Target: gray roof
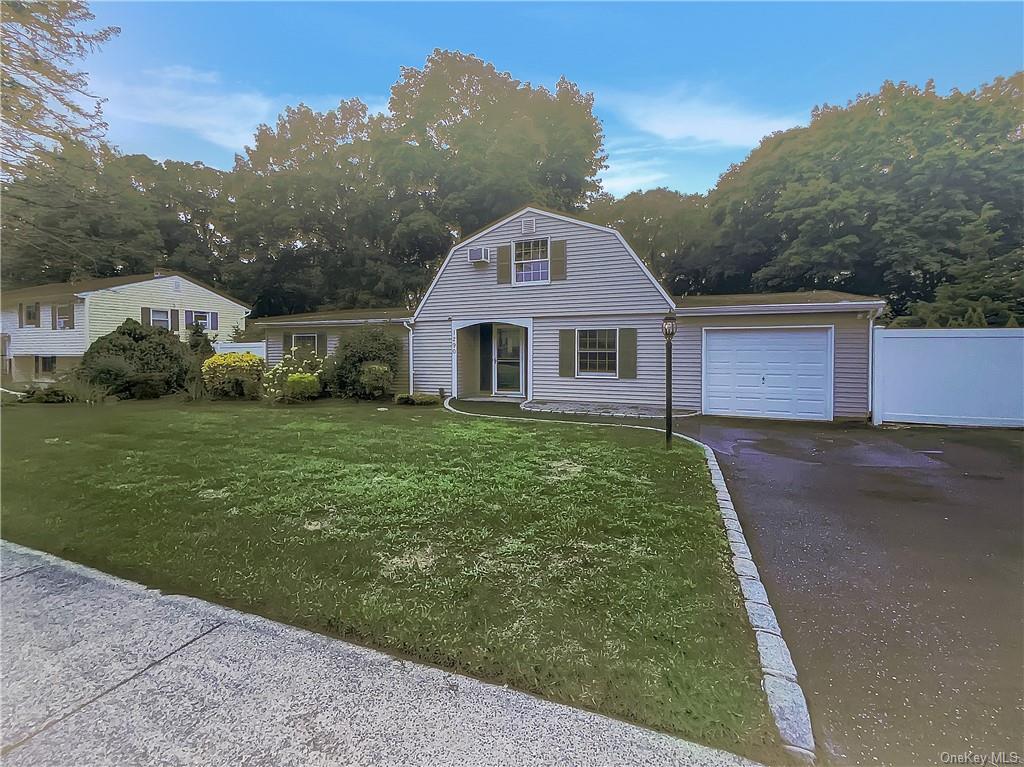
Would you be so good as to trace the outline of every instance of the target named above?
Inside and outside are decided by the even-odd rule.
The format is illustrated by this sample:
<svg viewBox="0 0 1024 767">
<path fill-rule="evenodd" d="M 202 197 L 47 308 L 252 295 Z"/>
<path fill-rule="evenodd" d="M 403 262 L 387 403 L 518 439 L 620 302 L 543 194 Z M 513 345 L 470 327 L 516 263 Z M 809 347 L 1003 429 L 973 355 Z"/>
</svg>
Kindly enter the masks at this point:
<svg viewBox="0 0 1024 767">
<path fill-rule="evenodd" d="M 386 308 L 331 310 L 296 314 L 278 315 L 258 318 L 249 322 L 259 325 L 285 325 L 299 323 L 308 323 L 367 322 L 371 321 L 384 322 L 399 322 L 411 320 L 413 311 L 403 307 L 388 307 Z"/>
<path fill-rule="evenodd" d="M 98 278 L 90 278 L 74 281 L 50 283 L 3 291 L 4 301 L 48 296 L 71 295 L 129 285 L 172 276 L 176 276 L 189 281 L 243 307 L 251 308 L 250 305 L 217 288 L 184 273 L 170 270 L 156 270 L 154 272 Z"/>
<path fill-rule="evenodd" d="M 885 299 L 875 296 L 868 296 L 829 290 L 805 291 L 774 293 L 725 294 L 715 295 L 679 296 L 673 297 L 678 308 L 698 308 L 777 305 L 794 304 L 837 303 L 850 302 L 854 303 L 875 302 L 884 303 Z"/>
</svg>

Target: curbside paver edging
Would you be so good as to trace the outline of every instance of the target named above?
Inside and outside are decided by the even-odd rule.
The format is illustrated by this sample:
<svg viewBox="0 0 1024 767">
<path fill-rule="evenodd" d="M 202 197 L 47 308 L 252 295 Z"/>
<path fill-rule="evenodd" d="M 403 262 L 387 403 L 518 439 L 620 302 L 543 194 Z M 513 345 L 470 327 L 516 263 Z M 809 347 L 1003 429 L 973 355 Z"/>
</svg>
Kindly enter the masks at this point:
<svg viewBox="0 0 1024 767">
<path fill-rule="evenodd" d="M 722 471 L 714 451 L 710 446 L 690 436 L 673 431 L 673 435 L 698 446 L 703 450 L 716 496 L 716 501 L 733 557 L 733 569 L 738 580 L 750 624 L 755 633 L 762 670 L 762 686 L 785 751 L 799 763 L 814 765 L 816 760 L 815 744 L 805 695 L 798 681 L 795 666 L 751 554 Z M 461 411 L 451 405 L 452 396 L 443 402 L 443 408 L 458 414 L 505 420 L 528 421 L 546 420 L 557 423 L 663 431 L 656 427 L 627 424 L 595 423 L 494 415 Z"/>
<path fill-rule="evenodd" d="M 748 546 L 723 474 L 713 450 L 708 446 L 685 435 L 679 435 L 704 448 L 720 514 L 733 555 L 733 568 L 739 583 L 749 621 L 755 633 L 762 669 L 762 685 L 785 750 L 797 761 L 807 764 L 815 764 L 815 746 L 806 699 L 797 679 L 796 669 Z"/>
</svg>

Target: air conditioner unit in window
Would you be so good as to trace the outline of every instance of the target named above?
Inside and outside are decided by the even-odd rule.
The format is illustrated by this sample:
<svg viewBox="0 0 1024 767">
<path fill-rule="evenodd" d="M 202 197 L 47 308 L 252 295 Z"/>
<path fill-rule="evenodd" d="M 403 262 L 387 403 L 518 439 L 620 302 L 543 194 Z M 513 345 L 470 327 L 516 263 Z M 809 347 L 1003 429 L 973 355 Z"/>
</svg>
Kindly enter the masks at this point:
<svg viewBox="0 0 1024 767">
<path fill-rule="evenodd" d="M 492 254 L 496 250 L 492 248 L 476 247 L 472 247 L 468 249 L 468 261 L 471 263 L 489 263 L 491 260 Z"/>
</svg>

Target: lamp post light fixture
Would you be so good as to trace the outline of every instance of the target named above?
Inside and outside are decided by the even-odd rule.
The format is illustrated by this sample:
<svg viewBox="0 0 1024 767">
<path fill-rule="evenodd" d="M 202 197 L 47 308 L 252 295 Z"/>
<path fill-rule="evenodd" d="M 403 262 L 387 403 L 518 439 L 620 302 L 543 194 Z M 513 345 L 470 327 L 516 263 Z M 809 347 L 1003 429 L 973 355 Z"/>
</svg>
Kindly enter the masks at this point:
<svg viewBox="0 0 1024 767">
<path fill-rule="evenodd" d="M 672 432 L 672 341 L 677 329 L 677 319 L 674 313 L 670 313 L 662 319 L 662 330 L 665 341 L 665 359 L 666 381 L 665 391 L 666 401 L 665 431 L 666 449 L 671 449 Z"/>
</svg>

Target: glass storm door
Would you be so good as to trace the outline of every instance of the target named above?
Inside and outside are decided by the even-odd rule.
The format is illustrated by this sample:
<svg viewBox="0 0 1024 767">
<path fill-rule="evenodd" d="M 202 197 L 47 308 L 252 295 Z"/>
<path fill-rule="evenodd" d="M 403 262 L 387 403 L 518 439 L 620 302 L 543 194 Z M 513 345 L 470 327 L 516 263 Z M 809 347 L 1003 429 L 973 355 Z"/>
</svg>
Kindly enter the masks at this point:
<svg viewBox="0 0 1024 767">
<path fill-rule="evenodd" d="M 493 336 L 494 362 L 494 394 L 522 394 L 522 338 L 523 328 L 516 326 L 495 325 Z"/>
</svg>

